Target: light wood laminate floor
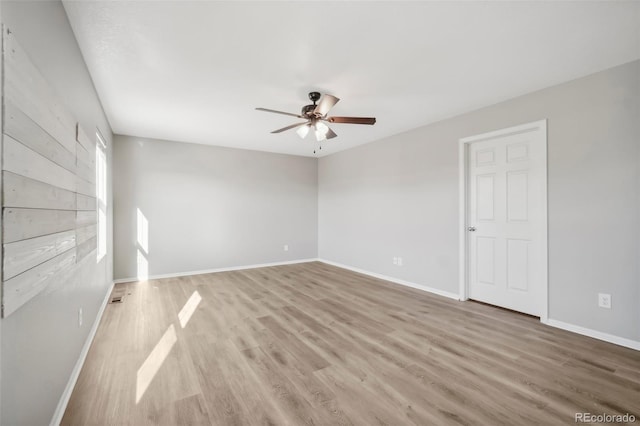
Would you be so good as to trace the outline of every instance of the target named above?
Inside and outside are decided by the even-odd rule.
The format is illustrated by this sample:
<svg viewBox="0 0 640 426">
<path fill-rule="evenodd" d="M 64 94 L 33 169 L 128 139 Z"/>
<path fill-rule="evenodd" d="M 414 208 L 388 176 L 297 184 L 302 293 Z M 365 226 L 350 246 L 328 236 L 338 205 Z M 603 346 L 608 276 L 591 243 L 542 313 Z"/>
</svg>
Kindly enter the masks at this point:
<svg viewBox="0 0 640 426">
<path fill-rule="evenodd" d="M 63 419 L 63 425 L 111 424 L 318 425 L 574 424 L 574 412 L 617 414 L 631 413 L 640 420 L 640 352 L 542 325 L 537 319 L 475 302 L 459 302 L 316 262 L 116 285 L 114 292 L 125 293 L 124 303 L 108 305 Z"/>
</svg>

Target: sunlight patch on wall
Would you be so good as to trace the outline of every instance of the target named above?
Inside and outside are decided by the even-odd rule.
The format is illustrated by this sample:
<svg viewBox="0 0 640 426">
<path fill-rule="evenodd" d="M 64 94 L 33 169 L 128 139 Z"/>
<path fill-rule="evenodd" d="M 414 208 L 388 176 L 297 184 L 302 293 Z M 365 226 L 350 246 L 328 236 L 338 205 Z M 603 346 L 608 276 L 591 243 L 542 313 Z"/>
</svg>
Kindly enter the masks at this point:
<svg viewBox="0 0 640 426">
<path fill-rule="evenodd" d="M 143 250 L 145 254 L 148 254 L 148 231 L 149 225 L 147 219 L 138 207 L 137 210 L 137 243 L 139 247 Z"/>
<path fill-rule="evenodd" d="M 149 268 L 148 261 L 145 255 L 138 249 L 137 252 L 137 277 L 139 281 L 144 281 L 148 279 L 148 270 Z"/>
<path fill-rule="evenodd" d="M 137 278 L 142 281 L 148 279 L 149 270 L 148 255 L 149 246 L 148 242 L 149 228 L 148 220 L 138 207 L 136 210 L 136 219 L 137 227 L 136 231 L 137 237 L 136 241 L 137 245 Z"/>
</svg>

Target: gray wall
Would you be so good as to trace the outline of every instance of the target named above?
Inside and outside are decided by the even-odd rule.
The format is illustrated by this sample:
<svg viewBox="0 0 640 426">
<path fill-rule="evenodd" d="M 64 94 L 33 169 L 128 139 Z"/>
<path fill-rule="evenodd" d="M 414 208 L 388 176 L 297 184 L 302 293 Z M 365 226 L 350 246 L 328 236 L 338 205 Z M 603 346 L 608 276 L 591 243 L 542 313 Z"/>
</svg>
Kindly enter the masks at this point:
<svg viewBox="0 0 640 426">
<path fill-rule="evenodd" d="M 141 211 L 148 222 L 148 253 L 141 252 L 148 262 L 149 276 L 317 257 L 317 159 L 124 136 L 117 135 L 114 144 L 114 167 L 115 279 L 138 277 L 137 209 Z M 282 249 L 285 244 L 289 244 L 289 252 Z"/>
<path fill-rule="evenodd" d="M 1 401 L 2 411 L 0 423 L 4 425 L 42 425 L 50 422 L 111 282 L 112 249 L 110 243 L 108 254 L 100 263 L 84 269 L 81 273 L 58 287 L 49 288 L 8 317 L 1 320 Z M 13 32 L 21 45 L 44 76 L 87 131 L 99 128 L 110 144 L 111 132 L 61 3 L 56 1 L 36 2 L 12 2 L 2 1 L 2 20 Z M 84 325 L 78 326 L 78 307 L 84 310 Z"/>
<path fill-rule="evenodd" d="M 549 318 L 630 339 L 640 340 L 640 60 L 608 70 L 340 153 L 319 159 L 319 257 L 325 259 L 454 293 L 458 293 L 458 139 L 467 136 L 548 118 Z M 597 292 L 611 293 L 613 308 L 609 310 L 597 308 Z M 392 265 L 393 256 L 403 256 L 404 267 Z"/>
</svg>

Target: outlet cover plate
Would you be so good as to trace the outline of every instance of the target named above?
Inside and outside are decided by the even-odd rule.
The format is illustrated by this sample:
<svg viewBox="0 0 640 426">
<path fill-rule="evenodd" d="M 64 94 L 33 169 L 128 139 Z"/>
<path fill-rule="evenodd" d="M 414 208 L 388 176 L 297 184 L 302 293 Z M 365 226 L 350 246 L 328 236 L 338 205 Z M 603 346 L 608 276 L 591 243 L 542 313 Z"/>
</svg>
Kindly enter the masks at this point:
<svg viewBox="0 0 640 426">
<path fill-rule="evenodd" d="M 611 295 L 609 294 L 599 293 L 598 296 L 598 306 L 602 308 L 611 309 Z"/>
</svg>

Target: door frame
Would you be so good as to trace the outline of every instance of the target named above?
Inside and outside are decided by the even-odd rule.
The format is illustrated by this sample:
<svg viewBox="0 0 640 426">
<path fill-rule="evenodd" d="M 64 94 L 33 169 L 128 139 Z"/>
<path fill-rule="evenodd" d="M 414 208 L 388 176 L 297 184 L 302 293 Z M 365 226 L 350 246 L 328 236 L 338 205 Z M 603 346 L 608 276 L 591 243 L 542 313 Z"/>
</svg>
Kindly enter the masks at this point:
<svg viewBox="0 0 640 426">
<path fill-rule="evenodd" d="M 540 274 L 543 279 L 543 304 L 540 321 L 547 324 L 548 318 L 548 212 L 547 199 L 548 195 L 547 172 L 547 165 L 548 161 L 547 154 L 547 119 L 541 120 L 459 139 L 459 297 L 461 301 L 468 300 L 469 270 L 469 236 L 467 230 L 469 225 L 467 216 L 469 195 L 468 169 L 469 163 L 468 154 L 470 144 L 498 137 L 533 132 L 538 132 L 531 142 L 539 144 L 544 160 L 541 176 L 543 189 L 541 210 L 542 214 L 540 230 L 535 235 L 540 241 L 542 262 Z"/>
</svg>

